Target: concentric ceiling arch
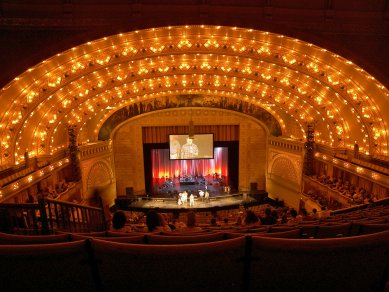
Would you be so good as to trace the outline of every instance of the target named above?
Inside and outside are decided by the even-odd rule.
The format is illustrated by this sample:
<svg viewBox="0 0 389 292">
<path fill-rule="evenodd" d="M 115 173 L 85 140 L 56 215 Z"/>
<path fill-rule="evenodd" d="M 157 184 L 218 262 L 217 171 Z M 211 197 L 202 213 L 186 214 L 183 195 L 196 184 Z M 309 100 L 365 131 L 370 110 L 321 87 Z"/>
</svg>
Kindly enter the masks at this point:
<svg viewBox="0 0 389 292">
<path fill-rule="evenodd" d="M 282 125 L 282 136 L 300 139 L 304 138 L 304 130 L 307 124 L 315 124 L 316 142 L 332 147 L 351 149 L 356 141 L 360 150 L 369 155 L 388 155 L 387 121 L 383 111 L 389 104 L 389 93 L 386 88 L 361 68 L 344 58 L 315 45 L 281 35 L 250 29 L 214 26 L 179 26 L 156 28 L 114 35 L 72 48 L 40 63 L 18 76 L 0 92 L 0 117 L 1 165 L 11 164 L 23 161 L 23 154 L 27 148 L 31 156 L 52 154 L 67 146 L 67 129 L 69 125 L 76 125 L 86 142 L 98 140 L 99 130 L 105 120 L 119 109 L 139 103 L 165 99 L 170 96 L 207 96 L 215 99 L 228 98 L 260 107 L 270 113 Z"/>
</svg>

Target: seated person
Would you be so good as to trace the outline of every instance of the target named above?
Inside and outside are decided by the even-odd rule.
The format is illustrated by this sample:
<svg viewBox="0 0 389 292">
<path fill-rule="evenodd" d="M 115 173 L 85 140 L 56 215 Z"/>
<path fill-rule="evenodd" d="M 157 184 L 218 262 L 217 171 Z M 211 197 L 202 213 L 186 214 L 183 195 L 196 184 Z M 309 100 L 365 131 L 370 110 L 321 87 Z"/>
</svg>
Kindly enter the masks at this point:
<svg viewBox="0 0 389 292">
<path fill-rule="evenodd" d="M 246 211 L 246 216 L 244 220 L 244 225 L 249 226 L 256 226 L 261 225 L 261 223 L 258 217 L 253 211 L 249 210 Z"/>
<path fill-rule="evenodd" d="M 211 217 L 210 226 L 213 227 L 219 227 L 219 224 L 218 226 L 217 221 L 215 217 L 213 217 L 212 219 Z"/>
<path fill-rule="evenodd" d="M 319 219 L 319 215 L 316 208 L 314 208 L 313 207 L 311 216 L 313 220 L 315 220 Z"/>
<path fill-rule="evenodd" d="M 132 232 L 132 230 L 131 226 L 126 225 L 127 219 L 127 218 L 126 214 L 122 211 L 116 211 L 113 215 L 112 220 L 112 224 L 110 230 L 116 232 Z"/>
<path fill-rule="evenodd" d="M 156 232 L 171 231 L 171 229 L 166 222 L 162 216 L 154 210 L 150 210 L 147 214 L 146 219 L 147 231 L 152 232 Z"/>
<path fill-rule="evenodd" d="M 189 211 L 187 215 L 187 220 L 186 227 L 179 230 L 182 231 L 186 231 L 184 232 L 193 231 L 201 231 L 202 229 L 202 228 L 196 225 L 196 213 L 193 211 Z"/>
<path fill-rule="evenodd" d="M 289 219 L 287 223 L 289 225 L 294 225 L 300 223 L 302 220 L 302 216 L 298 215 L 297 211 L 293 208 L 290 211 L 290 213 L 291 217 Z"/>
<path fill-rule="evenodd" d="M 265 211 L 265 215 L 262 219 L 261 217 L 261 224 L 264 225 L 272 225 L 277 223 L 276 219 L 277 218 L 273 217 L 272 212 L 270 208 L 266 208 Z"/>
</svg>

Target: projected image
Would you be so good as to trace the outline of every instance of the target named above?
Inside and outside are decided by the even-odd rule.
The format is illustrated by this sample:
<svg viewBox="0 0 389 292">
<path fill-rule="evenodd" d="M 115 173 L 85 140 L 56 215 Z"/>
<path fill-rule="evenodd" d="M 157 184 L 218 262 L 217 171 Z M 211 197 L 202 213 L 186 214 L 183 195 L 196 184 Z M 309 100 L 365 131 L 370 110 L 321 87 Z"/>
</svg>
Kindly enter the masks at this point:
<svg viewBox="0 0 389 292">
<path fill-rule="evenodd" d="M 189 135 L 169 135 L 169 158 L 173 160 L 178 159 L 213 159 L 213 134 L 197 134 L 190 138 Z"/>
</svg>

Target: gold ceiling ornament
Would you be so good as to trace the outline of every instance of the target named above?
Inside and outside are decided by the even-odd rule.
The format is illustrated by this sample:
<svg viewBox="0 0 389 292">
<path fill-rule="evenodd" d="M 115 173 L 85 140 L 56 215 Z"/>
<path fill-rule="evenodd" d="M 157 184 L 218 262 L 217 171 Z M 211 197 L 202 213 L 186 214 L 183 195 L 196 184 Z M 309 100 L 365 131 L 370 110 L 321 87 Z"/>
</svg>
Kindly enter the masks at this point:
<svg viewBox="0 0 389 292">
<path fill-rule="evenodd" d="M 99 121 L 118 109 L 137 102 L 157 99 L 161 96 L 184 94 L 205 94 L 217 97 L 230 96 L 261 106 L 266 110 L 274 112 L 285 124 L 285 135 L 291 127 L 299 127 L 301 134 L 298 138 L 305 137 L 304 123 L 315 121 L 315 142 L 332 147 L 352 149 L 356 140 L 362 153 L 373 155 L 388 155 L 387 123 L 384 110 L 389 106 L 389 91 L 364 70 L 343 57 L 307 42 L 273 33 L 249 29 L 218 26 L 178 26 L 155 28 L 119 34 L 89 42 L 58 54 L 29 69 L 5 86 L 0 93 L 0 121 L 1 165 L 23 162 L 24 149 L 29 148 L 31 156 L 51 154 L 67 147 L 66 130 L 68 124 L 77 124 L 87 142 L 97 140 Z"/>
</svg>

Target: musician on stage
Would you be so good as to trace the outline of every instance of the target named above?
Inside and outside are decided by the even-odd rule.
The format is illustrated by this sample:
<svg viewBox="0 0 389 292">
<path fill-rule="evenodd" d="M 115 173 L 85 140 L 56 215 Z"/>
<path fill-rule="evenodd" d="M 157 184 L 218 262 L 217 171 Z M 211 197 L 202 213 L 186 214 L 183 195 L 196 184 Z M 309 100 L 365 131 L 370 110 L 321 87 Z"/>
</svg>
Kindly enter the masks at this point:
<svg viewBox="0 0 389 292">
<path fill-rule="evenodd" d="M 204 194 L 205 194 L 203 190 L 199 190 L 199 194 L 202 202 L 203 200 L 204 202 Z"/>
<path fill-rule="evenodd" d="M 194 206 L 194 201 L 195 203 L 194 198 L 194 196 L 191 192 L 190 198 L 189 196 L 190 206 Z"/>
<path fill-rule="evenodd" d="M 209 193 L 207 189 L 205 192 L 205 201 L 209 201 Z"/>
</svg>

